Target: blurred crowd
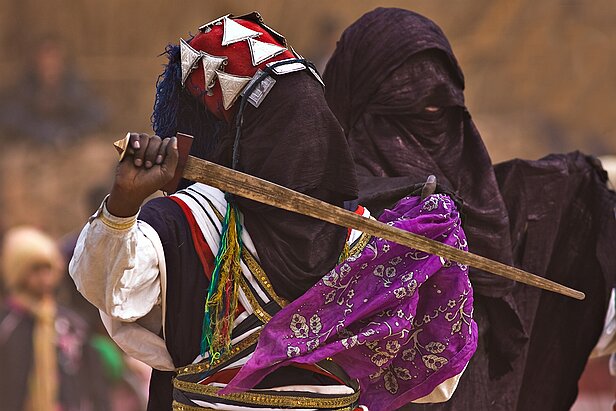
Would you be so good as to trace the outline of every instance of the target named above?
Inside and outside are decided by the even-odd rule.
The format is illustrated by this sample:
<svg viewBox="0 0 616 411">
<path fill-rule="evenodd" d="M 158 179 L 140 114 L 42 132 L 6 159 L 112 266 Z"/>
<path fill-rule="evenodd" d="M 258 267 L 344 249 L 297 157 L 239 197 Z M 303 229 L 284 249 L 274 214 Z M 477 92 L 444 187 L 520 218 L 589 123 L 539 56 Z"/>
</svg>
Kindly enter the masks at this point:
<svg viewBox="0 0 616 411">
<path fill-rule="evenodd" d="M 66 272 L 74 240 L 70 237 L 61 245 L 39 229 L 27 226 L 18 226 L 7 231 L 4 236 L 1 261 L 4 294 L 0 310 L 0 364 L 8 371 L 0 374 L 0 393 L 5 409 L 16 410 L 61 410 L 65 411 L 92 410 L 143 410 L 146 402 L 149 367 L 125 356 L 107 336 L 96 311 L 80 296 Z"/>
<path fill-rule="evenodd" d="M 8 144 L 3 153 L 3 170 L 0 227 L 2 246 L 0 257 L 2 278 L 0 300 L 0 364 L 3 370 L 0 380 L 1 409 L 20 410 L 104 411 L 145 409 L 150 368 L 124 355 L 107 335 L 96 309 L 79 294 L 67 273 L 67 268 L 78 233 L 54 232 L 57 241 L 39 227 L 51 228 L 41 220 L 27 218 L 36 214 L 37 206 L 41 206 L 60 216 L 67 198 L 60 192 L 70 190 L 71 181 L 56 168 L 53 161 L 41 161 L 45 158 L 57 158 L 73 146 L 92 143 L 92 135 L 105 129 L 108 118 L 105 102 L 89 88 L 73 65 L 63 42 L 55 36 L 44 36 L 38 40 L 21 74 L 21 79 L 0 94 L 0 139 Z M 73 185 L 73 194 L 80 194 L 72 202 L 83 200 L 83 207 L 90 214 L 97 208 L 107 191 L 107 185 L 85 185 L 78 189 Z M 33 205 L 20 218 L 8 212 L 10 203 L 25 203 Z M 20 187 L 34 195 L 15 202 L 15 193 Z M 52 206 L 52 197 L 59 197 L 57 209 Z M 11 178 L 14 169 L 20 178 Z M 109 180 L 109 176 L 102 176 L 101 181 Z"/>
</svg>

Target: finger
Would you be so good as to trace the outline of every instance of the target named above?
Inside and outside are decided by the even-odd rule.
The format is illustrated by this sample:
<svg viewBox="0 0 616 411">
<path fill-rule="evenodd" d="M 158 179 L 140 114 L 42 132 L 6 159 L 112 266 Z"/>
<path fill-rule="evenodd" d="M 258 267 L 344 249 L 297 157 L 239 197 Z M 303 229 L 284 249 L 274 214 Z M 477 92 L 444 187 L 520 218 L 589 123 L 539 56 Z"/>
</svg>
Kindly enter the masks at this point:
<svg viewBox="0 0 616 411">
<path fill-rule="evenodd" d="M 171 140 L 171 138 L 167 138 L 163 139 L 158 151 L 158 153 L 155 162 L 158 165 L 162 164 L 166 156 L 166 153 L 167 147 Z"/>
<path fill-rule="evenodd" d="M 149 138 L 148 146 L 147 146 L 144 157 L 144 165 L 146 169 L 150 168 L 154 165 L 161 143 L 161 138 L 155 135 Z"/>
<path fill-rule="evenodd" d="M 429 175 L 426 182 L 424 185 L 422 190 L 421 197 L 422 200 L 431 195 L 435 193 L 436 187 L 436 177 L 433 175 Z"/>
<path fill-rule="evenodd" d="M 141 167 L 144 161 L 145 153 L 147 149 L 150 137 L 149 135 L 145 134 L 139 134 L 138 139 L 139 137 L 139 148 L 135 150 L 134 156 L 134 160 L 133 162 L 136 167 Z"/>
<path fill-rule="evenodd" d="M 177 139 L 176 137 L 172 137 L 167 145 L 166 150 L 166 155 L 163 161 L 162 166 L 164 169 L 165 173 L 172 177 L 175 173 L 178 164 L 179 156 Z"/>
<path fill-rule="evenodd" d="M 137 133 L 130 133 L 129 146 L 130 147 L 136 150 L 138 150 L 140 147 L 140 135 Z"/>
<path fill-rule="evenodd" d="M 139 138 L 139 134 L 137 133 L 129 133 L 129 139 L 128 143 L 126 147 L 126 152 L 125 157 L 130 155 L 134 155 L 135 151 L 139 149 L 140 145 Z"/>
</svg>

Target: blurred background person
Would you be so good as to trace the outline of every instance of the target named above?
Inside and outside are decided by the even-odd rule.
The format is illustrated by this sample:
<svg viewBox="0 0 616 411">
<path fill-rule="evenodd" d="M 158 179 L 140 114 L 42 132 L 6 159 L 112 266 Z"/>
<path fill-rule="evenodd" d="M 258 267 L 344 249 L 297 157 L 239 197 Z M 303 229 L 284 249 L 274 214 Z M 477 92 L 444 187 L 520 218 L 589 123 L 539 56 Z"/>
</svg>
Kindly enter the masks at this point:
<svg viewBox="0 0 616 411">
<path fill-rule="evenodd" d="M 88 326 L 77 314 L 58 304 L 55 295 L 57 285 L 61 279 L 64 262 L 56 244 L 49 236 L 32 227 L 18 227 L 10 230 L 5 235 L 1 257 L 2 276 L 8 295 L 0 310 L 0 397 L 3 409 L 19 411 L 54 411 L 109 410 L 108 395 L 99 357 L 89 344 L 90 336 Z"/>
<path fill-rule="evenodd" d="M 0 125 L 4 130 L 4 135 L 13 138 L 19 137 L 46 144 L 56 144 L 84 136 L 103 127 L 107 119 L 105 107 L 100 98 L 91 92 L 81 78 L 79 74 L 70 63 L 64 43 L 58 37 L 47 35 L 37 41 L 21 79 L 13 86 L 6 90 L 2 99 L 3 109 L 0 113 Z"/>
</svg>

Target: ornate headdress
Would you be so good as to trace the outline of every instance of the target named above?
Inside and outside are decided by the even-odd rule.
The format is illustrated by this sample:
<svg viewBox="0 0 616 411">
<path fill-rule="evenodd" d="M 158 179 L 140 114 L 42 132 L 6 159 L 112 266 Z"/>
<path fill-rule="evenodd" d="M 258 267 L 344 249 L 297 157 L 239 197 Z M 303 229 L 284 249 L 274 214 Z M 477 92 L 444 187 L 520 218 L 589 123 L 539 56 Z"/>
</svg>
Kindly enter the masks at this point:
<svg viewBox="0 0 616 411">
<path fill-rule="evenodd" d="M 220 118 L 223 114 L 220 109 L 230 110 L 242 92 L 251 83 L 259 82 L 262 87 L 260 91 L 254 92 L 249 101 L 257 107 L 276 81 L 271 78 L 265 82 L 266 75 L 259 79 L 264 72 L 279 74 L 308 69 L 320 80 L 314 68 L 289 47 L 284 37 L 266 25 L 258 13 L 254 12 L 247 15 L 236 17 L 226 15 L 199 27 L 199 33 L 188 41 L 180 39 L 181 64 L 181 85 L 194 97 L 201 100 L 212 113 Z"/>
<path fill-rule="evenodd" d="M 258 107 L 276 83 L 275 76 L 307 69 L 322 85 L 323 82 L 314 65 L 303 58 L 289 45 L 283 36 L 265 24 L 259 13 L 254 12 L 241 16 L 225 15 L 201 26 L 198 33 L 189 40 L 180 39 L 179 45 L 168 45 L 166 51 L 169 61 L 164 73 L 159 78 L 152 118 L 153 128 L 156 134 L 163 137 L 173 136 L 179 131 L 196 136 L 192 154 L 202 157 L 215 143 L 219 120 L 230 120 L 235 115 L 235 124 L 240 124 L 246 102 Z M 207 109 L 194 105 L 195 100 L 201 102 Z M 236 105 L 240 97 L 245 101 Z M 236 127 L 239 138 L 241 127 Z"/>
</svg>

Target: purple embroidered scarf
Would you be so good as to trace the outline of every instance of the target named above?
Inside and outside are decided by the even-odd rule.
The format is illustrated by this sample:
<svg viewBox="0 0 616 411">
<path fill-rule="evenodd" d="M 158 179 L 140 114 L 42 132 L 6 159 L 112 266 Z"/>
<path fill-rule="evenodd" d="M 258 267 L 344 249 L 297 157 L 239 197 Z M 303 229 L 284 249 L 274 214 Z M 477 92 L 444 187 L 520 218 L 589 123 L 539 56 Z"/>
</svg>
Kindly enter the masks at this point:
<svg viewBox="0 0 616 411">
<path fill-rule="evenodd" d="M 330 356 L 353 378 L 359 379 L 361 388 L 360 403 L 368 406 L 371 411 L 392 410 L 431 393 L 436 386 L 463 371 L 476 348 L 477 329 L 472 317 L 473 294 L 468 277 L 467 267 L 378 238 L 372 238 L 363 251 L 338 265 L 303 295 L 274 316 L 262 331 L 256 352 L 223 392 L 250 389 L 275 369 L 293 363 L 315 363 Z M 386 210 L 379 219 L 388 224 L 466 250 L 467 244 L 454 203 L 448 196 L 437 194 L 420 201 L 419 197 L 405 197 L 391 210 Z"/>
</svg>

